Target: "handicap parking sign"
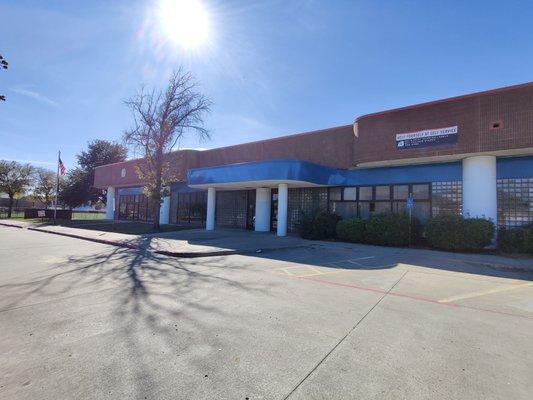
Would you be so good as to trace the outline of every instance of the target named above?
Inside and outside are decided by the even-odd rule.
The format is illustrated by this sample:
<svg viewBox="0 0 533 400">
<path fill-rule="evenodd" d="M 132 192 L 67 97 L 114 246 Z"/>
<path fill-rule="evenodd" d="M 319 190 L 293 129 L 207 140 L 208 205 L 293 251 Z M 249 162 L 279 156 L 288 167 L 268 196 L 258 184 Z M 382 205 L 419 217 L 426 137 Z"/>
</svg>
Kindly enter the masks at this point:
<svg viewBox="0 0 533 400">
<path fill-rule="evenodd" d="M 412 197 L 408 197 L 406 200 L 406 205 L 408 209 L 412 209 L 414 206 L 414 202 Z"/>
</svg>

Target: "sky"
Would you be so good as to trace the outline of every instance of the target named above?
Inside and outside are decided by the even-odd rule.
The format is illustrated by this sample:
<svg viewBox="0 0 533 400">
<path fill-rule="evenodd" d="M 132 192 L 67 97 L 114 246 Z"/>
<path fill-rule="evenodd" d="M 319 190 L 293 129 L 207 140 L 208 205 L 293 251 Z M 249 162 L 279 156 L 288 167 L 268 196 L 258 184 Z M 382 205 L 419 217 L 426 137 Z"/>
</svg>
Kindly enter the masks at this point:
<svg viewBox="0 0 533 400">
<path fill-rule="evenodd" d="M 353 123 L 358 115 L 478 91 L 533 81 L 533 1 L 476 1 L 331 0 L 239 1 L 200 0 L 208 21 L 207 34 L 201 44 L 192 48 L 172 40 L 161 26 L 161 2 L 170 0 L 82 1 L 70 0 L 60 1 L 0 0 L 0 52 L 9 62 L 9 70 L 0 70 L 0 93 L 6 96 L 7 102 L 0 102 L 0 158 L 27 161 L 54 169 L 58 149 L 68 170 L 75 162 L 75 157 L 93 138 L 121 141 L 122 133 L 131 126 L 132 118 L 124 103 L 143 86 L 161 90 L 173 69 L 182 66 L 197 78 L 199 91 L 211 99 L 214 106 L 204 121 L 213 139 L 201 143 L 192 134 L 181 144 L 181 148 L 212 148 Z"/>
</svg>

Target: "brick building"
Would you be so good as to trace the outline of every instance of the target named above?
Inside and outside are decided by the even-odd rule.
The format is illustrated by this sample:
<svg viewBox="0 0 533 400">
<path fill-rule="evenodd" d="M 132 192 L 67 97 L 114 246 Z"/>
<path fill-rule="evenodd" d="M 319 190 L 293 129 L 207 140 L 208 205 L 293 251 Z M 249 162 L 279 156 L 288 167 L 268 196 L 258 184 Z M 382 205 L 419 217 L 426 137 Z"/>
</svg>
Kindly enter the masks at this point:
<svg viewBox="0 0 533 400">
<path fill-rule="evenodd" d="M 238 145 L 202 151 L 182 150 L 169 154 L 173 181 L 170 197 L 165 198 L 159 217 L 162 223 L 196 224 L 211 229 L 222 227 L 275 231 L 280 235 L 294 231 L 302 212 L 328 208 L 344 217 L 358 216 L 365 218 L 379 212 L 407 210 L 407 197 L 413 200 L 413 215 L 423 221 L 444 212 L 490 218 L 500 226 L 512 227 L 533 221 L 533 82 L 519 85 L 466 95 L 360 116 L 354 124 Z M 142 192 L 143 187 L 133 168 L 143 160 L 132 160 L 96 168 L 94 186 L 107 190 L 108 201 L 107 218 L 150 220 L 153 215 Z"/>
</svg>

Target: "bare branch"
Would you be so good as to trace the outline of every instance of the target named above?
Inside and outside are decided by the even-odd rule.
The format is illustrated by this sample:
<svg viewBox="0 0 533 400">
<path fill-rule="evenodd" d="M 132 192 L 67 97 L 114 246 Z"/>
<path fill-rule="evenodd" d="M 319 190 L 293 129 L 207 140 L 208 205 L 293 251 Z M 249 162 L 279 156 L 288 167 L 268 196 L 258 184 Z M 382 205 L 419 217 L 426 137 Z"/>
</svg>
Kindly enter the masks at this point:
<svg viewBox="0 0 533 400">
<path fill-rule="evenodd" d="M 198 85 L 193 76 L 180 67 L 171 74 L 166 89 L 162 91 L 151 90 L 148 93 L 144 87 L 134 96 L 124 103 L 132 112 L 133 122 L 131 128 L 125 131 L 123 135 L 124 142 L 133 149 L 135 153 L 139 152 L 144 158 L 143 162 L 137 166 L 136 171 L 141 180 L 145 183 L 145 192 L 155 205 L 154 216 L 158 215 L 165 187 L 171 183 L 171 177 L 167 154 L 174 150 L 188 133 L 196 135 L 202 141 L 210 138 L 208 130 L 204 126 L 204 116 L 210 112 L 211 102 L 208 98 L 198 92 Z M 154 218 L 157 227 L 159 218 Z"/>
</svg>

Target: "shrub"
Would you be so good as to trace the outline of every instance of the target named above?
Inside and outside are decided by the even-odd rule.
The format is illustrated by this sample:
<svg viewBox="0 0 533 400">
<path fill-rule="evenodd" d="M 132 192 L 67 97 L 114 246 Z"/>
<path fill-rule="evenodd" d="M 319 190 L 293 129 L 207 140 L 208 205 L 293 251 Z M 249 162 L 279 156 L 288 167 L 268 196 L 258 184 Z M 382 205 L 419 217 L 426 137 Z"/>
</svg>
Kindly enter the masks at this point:
<svg viewBox="0 0 533 400">
<path fill-rule="evenodd" d="M 533 224 L 527 225 L 510 229 L 501 229 L 498 234 L 498 246 L 500 250 L 510 253 L 516 252 L 517 253 L 533 253 Z"/>
<path fill-rule="evenodd" d="M 405 213 L 384 213 L 373 216 L 366 224 L 365 242 L 373 244 L 388 246 L 405 246 L 409 245 L 409 224 L 410 226 L 409 216 Z M 420 223 L 413 217 L 411 228 L 411 238 L 412 242 L 416 242 L 420 236 Z"/>
<path fill-rule="evenodd" d="M 439 249 L 455 251 L 474 249 L 482 249 L 490 244 L 494 235 L 494 225 L 491 221 L 481 218 L 464 218 L 459 215 L 452 215 L 444 214 L 433 218 L 428 221 L 426 228 L 427 241 L 431 246 Z"/>
<path fill-rule="evenodd" d="M 465 238 L 465 243 L 466 249 L 481 249 L 491 244 L 495 233 L 495 224 L 489 220 L 482 218 L 468 218 L 464 220 Z"/>
<path fill-rule="evenodd" d="M 337 237 L 341 240 L 345 241 L 350 242 L 358 243 L 364 241 L 365 225 L 365 221 L 359 218 L 353 218 L 351 219 L 342 220 L 337 223 L 336 230 Z"/>
<path fill-rule="evenodd" d="M 298 225 L 298 229 L 301 236 L 306 239 L 318 240 L 336 237 L 336 226 L 340 218 L 337 214 L 325 211 L 320 211 L 313 214 L 303 214 Z"/>
</svg>

